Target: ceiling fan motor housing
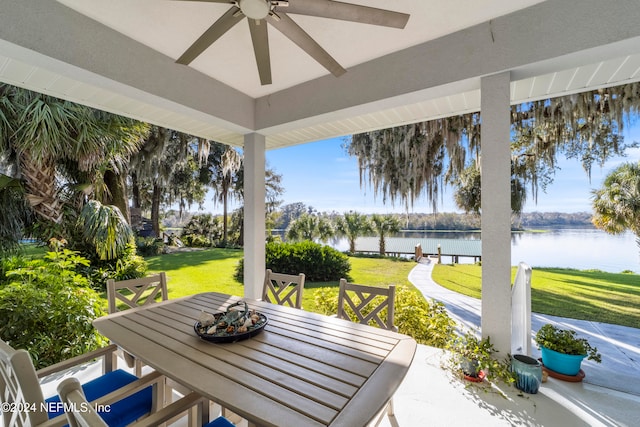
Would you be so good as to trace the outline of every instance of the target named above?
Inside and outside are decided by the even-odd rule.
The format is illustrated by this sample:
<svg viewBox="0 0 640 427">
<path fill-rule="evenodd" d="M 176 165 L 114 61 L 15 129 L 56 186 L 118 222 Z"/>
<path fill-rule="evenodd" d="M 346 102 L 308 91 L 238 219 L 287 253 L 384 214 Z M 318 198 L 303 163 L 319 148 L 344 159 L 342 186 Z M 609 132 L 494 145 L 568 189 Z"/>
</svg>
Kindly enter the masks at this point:
<svg viewBox="0 0 640 427">
<path fill-rule="evenodd" d="M 239 0 L 238 4 L 243 14 L 249 18 L 259 20 L 266 18 L 269 14 L 271 8 L 271 4 L 269 0 Z"/>
</svg>

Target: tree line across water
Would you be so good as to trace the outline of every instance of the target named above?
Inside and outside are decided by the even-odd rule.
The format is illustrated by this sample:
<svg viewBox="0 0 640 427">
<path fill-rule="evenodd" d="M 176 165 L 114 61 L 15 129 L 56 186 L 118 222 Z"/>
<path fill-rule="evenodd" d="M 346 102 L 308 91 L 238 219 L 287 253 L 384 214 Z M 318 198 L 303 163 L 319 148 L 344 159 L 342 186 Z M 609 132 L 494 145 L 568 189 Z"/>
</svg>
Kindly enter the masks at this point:
<svg viewBox="0 0 640 427">
<path fill-rule="evenodd" d="M 310 239 L 339 236 L 329 224 L 337 225 L 347 217 L 362 217 L 375 223 L 374 219 L 379 222 L 379 217 L 392 218 L 395 226 L 386 228 L 385 235 L 402 230 L 407 231 L 469 231 L 480 230 L 481 226 L 480 218 L 477 214 L 454 213 L 415 213 L 388 215 L 366 215 L 351 211 L 343 214 L 336 211 L 328 212 L 319 212 L 315 209 L 302 203 L 294 203 L 285 205 L 273 211 L 268 224 L 269 229 L 275 231 L 283 231 L 286 240 L 301 240 L 297 237 Z M 194 236 L 208 236 L 203 241 L 203 246 L 212 246 L 214 241 L 222 239 L 221 217 L 211 214 L 198 214 L 188 213 L 181 216 L 176 212 L 171 212 L 164 218 L 163 225 L 181 233 L 185 244 L 191 244 Z M 534 212 L 521 214 L 514 220 L 512 226 L 514 230 L 541 228 L 574 227 L 584 228 L 593 227 L 591 214 L 587 212 L 564 213 L 560 212 Z M 238 223 L 230 227 L 230 238 L 237 234 Z M 314 234 L 311 228 L 320 229 L 322 224 L 327 224 L 325 234 L 319 230 Z M 362 229 L 357 235 L 363 235 L 375 231 Z"/>
<path fill-rule="evenodd" d="M 442 212 L 440 213 L 417 213 L 397 214 L 402 229 L 414 231 L 431 230 L 449 230 L 462 231 L 479 230 L 481 226 L 480 216 L 472 213 L 462 213 Z M 588 212 L 565 213 L 561 212 L 532 212 L 530 213 L 523 213 L 513 219 L 512 224 L 514 229 L 546 228 L 561 227 L 593 227 L 592 220 L 592 214 Z M 291 222 L 297 219 L 304 214 L 323 216 L 333 219 L 343 214 L 335 211 L 329 212 L 318 212 L 312 206 L 307 206 L 302 203 L 294 203 L 282 206 L 278 211 L 280 215 L 274 225 L 274 229 L 285 230 L 290 226 Z"/>
</svg>

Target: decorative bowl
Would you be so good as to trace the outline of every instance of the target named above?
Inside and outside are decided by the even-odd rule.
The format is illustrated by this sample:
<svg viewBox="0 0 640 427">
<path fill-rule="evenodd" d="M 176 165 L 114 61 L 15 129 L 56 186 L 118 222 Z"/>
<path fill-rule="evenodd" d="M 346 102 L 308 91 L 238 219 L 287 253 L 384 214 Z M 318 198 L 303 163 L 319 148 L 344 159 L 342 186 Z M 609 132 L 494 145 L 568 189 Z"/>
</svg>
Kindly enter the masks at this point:
<svg viewBox="0 0 640 427">
<path fill-rule="evenodd" d="M 240 301 L 229 306 L 226 312 L 222 312 L 211 315 L 204 313 L 199 320 L 194 323 L 194 330 L 199 337 L 207 341 L 218 343 L 230 343 L 246 339 L 254 336 L 261 332 L 268 322 L 267 317 L 263 314 L 253 311 L 249 311 L 246 302 Z"/>
</svg>

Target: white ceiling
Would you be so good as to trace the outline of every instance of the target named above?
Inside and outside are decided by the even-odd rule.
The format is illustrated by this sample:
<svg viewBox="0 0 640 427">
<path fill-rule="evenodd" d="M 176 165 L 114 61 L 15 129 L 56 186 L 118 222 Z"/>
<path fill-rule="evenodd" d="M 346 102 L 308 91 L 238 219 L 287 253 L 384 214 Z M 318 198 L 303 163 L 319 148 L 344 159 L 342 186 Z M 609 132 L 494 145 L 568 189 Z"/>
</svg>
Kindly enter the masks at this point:
<svg viewBox="0 0 640 427">
<path fill-rule="evenodd" d="M 293 19 L 346 69 L 387 54 L 437 38 L 542 1 L 538 0 L 393 0 L 345 0 L 346 2 L 411 14 L 406 28 L 399 29 L 292 14 Z M 150 0 L 56 0 L 61 3 L 175 60 L 213 23 L 232 5 L 194 1 Z M 247 22 L 245 18 L 225 34 L 191 64 L 193 68 L 252 97 L 257 98 L 329 74 L 326 70 L 272 26 L 268 25 L 273 79 L 273 84 L 264 86 L 260 85 Z"/>
<path fill-rule="evenodd" d="M 266 135 L 269 149 L 472 111 L 480 110 L 480 78 L 498 72 L 511 71 L 511 99 L 514 103 L 640 80 L 640 6 L 636 0 L 618 0 L 612 3 L 595 0 L 477 0 L 443 0 L 350 1 L 411 14 L 407 27 L 401 30 L 299 15 L 292 17 L 348 70 L 344 76 L 334 77 L 275 30 L 269 30 L 273 76 L 273 85 L 260 86 L 247 24 L 242 21 L 187 67 L 173 62 L 229 6 L 198 1 L 145 0 L 59 0 L 55 2 L 36 0 L 0 0 L 0 80 L 217 141 L 242 146 L 245 133 L 257 132 Z"/>
</svg>

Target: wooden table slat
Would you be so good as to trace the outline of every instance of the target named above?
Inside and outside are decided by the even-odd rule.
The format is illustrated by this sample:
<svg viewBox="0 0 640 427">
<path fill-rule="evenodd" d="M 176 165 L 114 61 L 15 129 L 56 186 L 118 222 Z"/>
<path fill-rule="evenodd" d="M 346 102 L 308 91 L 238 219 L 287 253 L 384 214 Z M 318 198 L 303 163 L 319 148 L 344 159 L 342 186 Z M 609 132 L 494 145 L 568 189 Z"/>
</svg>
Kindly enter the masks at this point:
<svg viewBox="0 0 640 427">
<path fill-rule="evenodd" d="M 402 381 L 413 359 L 416 348 L 416 342 L 413 340 L 400 340 L 397 350 L 390 354 L 388 361 L 380 366 L 375 376 L 362 387 L 347 406 L 340 413 L 333 422 L 331 426 L 351 427 L 357 425 L 361 425 L 361 419 L 358 413 L 368 413 L 373 417 L 381 411 L 388 400 L 381 402 L 366 397 L 382 394 L 382 390 L 396 390 Z"/>
<path fill-rule="evenodd" d="M 229 353 L 222 356 L 216 351 L 216 357 L 231 364 L 237 364 L 235 359 L 242 358 L 243 369 L 255 368 L 251 371 L 264 377 L 275 377 L 280 372 L 286 372 L 287 375 L 312 384 L 317 387 L 323 388 L 344 396 L 351 396 L 357 388 L 346 383 L 339 377 L 331 377 L 326 375 L 326 371 L 314 371 L 307 366 L 306 359 L 301 358 L 297 365 L 291 361 L 291 354 L 281 354 L 281 358 L 274 355 L 272 349 L 259 349 L 245 344 L 252 339 L 239 342 L 235 345 L 218 344 L 206 342 L 199 339 L 191 340 L 184 336 L 180 341 L 195 341 L 199 349 L 203 343 L 206 346 L 219 346 Z M 141 312 L 140 316 L 147 318 L 147 321 L 139 321 L 139 323 L 166 335 L 169 331 L 163 328 L 170 320 L 162 316 L 163 312 Z M 332 396 L 327 396 L 314 388 L 309 395 L 328 403 L 336 400 Z M 172 337 L 183 335 L 196 337 L 190 324 L 186 332 L 179 328 L 174 330 Z M 332 405 L 338 409 L 345 403 L 341 400 Z M 324 365 L 328 371 L 332 366 Z M 366 379 L 361 377 L 360 384 Z"/>
<path fill-rule="evenodd" d="M 217 373 L 236 380 L 240 384 L 249 388 L 253 388 L 255 392 L 265 394 L 286 395 L 287 401 L 295 402 L 295 407 L 307 407 L 306 412 L 315 413 L 319 409 L 314 409 L 314 405 L 306 401 L 323 402 L 318 406 L 321 413 L 324 409 L 325 404 L 334 409 L 339 409 L 345 405 L 347 399 L 333 392 L 314 385 L 307 381 L 287 375 L 264 364 L 258 363 L 247 358 L 243 359 L 228 351 L 229 346 L 222 344 L 216 344 L 204 341 L 197 337 L 178 329 L 164 328 L 157 323 L 141 315 L 131 317 L 129 321 L 146 327 L 148 333 L 147 337 L 157 342 L 161 342 L 169 349 L 179 353 L 196 363 L 209 367 Z M 292 396 L 282 390 L 296 390 L 296 394 Z"/>
<path fill-rule="evenodd" d="M 250 342 L 260 345 L 270 346 L 268 351 L 286 355 L 291 361 L 300 360 L 299 364 L 310 367 L 316 371 L 348 382 L 354 385 L 359 385 L 378 367 L 376 362 L 365 362 L 359 357 L 340 353 L 327 355 L 326 348 L 335 346 L 330 341 L 324 342 L 322 346 L 314 344 L 307 345 L 280 334 L 269 333 L 266 331 L 248 340 L 239 342 L 238 346 L 246 346 Z M 192 331 L 192 325 L 183 319 L 178 319 L 177 322 L 182 322 Z M 168 318 L 173 314 L 167 313 Z M 267 351 L 263 347 L 261 351 Z"/>
</svg>

